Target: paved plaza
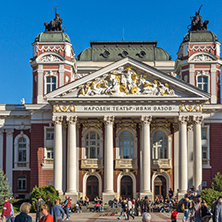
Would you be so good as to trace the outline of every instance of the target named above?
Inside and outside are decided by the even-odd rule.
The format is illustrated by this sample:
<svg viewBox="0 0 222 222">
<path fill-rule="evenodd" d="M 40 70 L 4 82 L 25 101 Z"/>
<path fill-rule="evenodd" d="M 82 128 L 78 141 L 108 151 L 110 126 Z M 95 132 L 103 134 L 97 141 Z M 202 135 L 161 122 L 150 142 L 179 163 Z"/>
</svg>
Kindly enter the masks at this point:
<svg viewBox="0 0 222 222">
<path fill-rule="evenodd" d="M 110 213 L 105 212 L 93 213 L 86 212 L 84 213 L 71 213 L 70 218 L 68 221 L 75 222 L 79 222 L 77 221 L 84 222 L 96 222 L 115 221 L 125 221 L 124 215 L 120 220 L 117 219 L 119 215 L 119 213 L 113 216 L 106 215 Z M 170 213 L 151 213 L 152 221 L 153 222 L 170 222 Z M 134 221 L 131 217 L 129 220 L 137 222 L 142 221 L 142 217 L 140 216 L 134 218 Z M 178 217 L 177 221 L 182 221 L 183 214 L 182 213 L 178 213 Z M 32 216 L 34 222 L 35 220 L 35 214 L 30 214 L 30 216 Z"/>
</svg>

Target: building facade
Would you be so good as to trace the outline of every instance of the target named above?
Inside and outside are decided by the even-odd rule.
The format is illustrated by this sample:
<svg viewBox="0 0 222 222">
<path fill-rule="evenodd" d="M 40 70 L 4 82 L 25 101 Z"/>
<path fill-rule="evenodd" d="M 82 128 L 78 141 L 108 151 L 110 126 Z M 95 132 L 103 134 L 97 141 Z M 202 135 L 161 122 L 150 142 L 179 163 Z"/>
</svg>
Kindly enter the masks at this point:
<svg viewBox="0 0 222 222">
<path fill-rule="evenodd" d="M 33 95 L 32 104 L 10 105 L 0 105 L 0 166 L 6 174 L 13 193 L 22 197 L 28 197 L 34 186 L 52 185 L 58 190 L 59 194 L 72 196 L 74 201 L 81 196 L 88 196 L 92 199 L 96 196 L 102 196 L 105 202 L 118 196 L 139 197 L 147 195 L 152 198 L 158 195 L 166 196 L 170 187 L 181 199 L 192 185 L 199 192 L 204 188 L 210 187 L 210 183 L 215 174 L 221 170 L 222 114 L 222 108 L 220 94 L 221 71 L 220 44 L 216 35 L 209 31 L 197 28 L 193 26 L 185 36 L 179 48 L 177 61 L 173 61 L 170 56 L 164 49 L 157 47 L 157 41 L 106 41 L 90 42 L 91 46 L 83 51 L 76 57 L 69 36 L 59 28 L 46 27 L 46 31 L 37 35 L 33 44 L 33 57 L 30 61 L 33 78 Z"/>
</svg>

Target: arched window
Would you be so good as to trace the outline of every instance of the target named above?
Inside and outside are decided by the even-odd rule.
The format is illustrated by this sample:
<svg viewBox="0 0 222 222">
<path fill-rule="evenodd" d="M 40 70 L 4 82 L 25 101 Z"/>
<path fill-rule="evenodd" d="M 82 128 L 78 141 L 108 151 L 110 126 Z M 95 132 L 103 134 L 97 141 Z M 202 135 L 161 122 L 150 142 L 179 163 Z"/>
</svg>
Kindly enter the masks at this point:
<svg viewBox="0 0 222 222">
<path fill-rule="evenodd" d="M 46 78 L 46 93 L 48 93 L 56 89 L 56 77 L 52 76 L 50 76 Z"/>
<path fill-rule="evenodd" d="M 153 159 L 166 159 L 168 158 L 167 153 L 168 144 L 167 137 L 165 133 L 161 131 L 158 131 L 154 134 L 153 139 L 153 149 L 152 147 L 153 155 Z"/>
<path fill-rule="evenodd" d="M 18 162 L 26 162 L 27 146 L 27 142 L 25 138 L 23 137 L 21 137 L 18 141 Z"/>
<path fill-rule="evenodd" d="M 198 76 L 197 80 L 198 80 L 197 86 L 201 89 L 205 91 L 206 92 L 208 92 L 208 77 L 206 76 Z"/>
<path fill-rule="evenodd" d="M 125 159 L 123 158 L 129 159 L 129 158 L 133 159 L 133 148 L 134 144 L 133 140 L 133 136 L 130 132 L 126 131 L 122 133 L 121 132 L 119 139 L 119 153 L 120 159 Z"/>
<path fill-rule="evenodd" d="M 100 147 L 99 134 L 96 132 L 93 131 L 89 132 L 86 136 L 86 157 L 87 159 L 91 159 L 92 157 L 92 159 L 96 158 L 99 159 L 99 151 Z"/>
</svg>

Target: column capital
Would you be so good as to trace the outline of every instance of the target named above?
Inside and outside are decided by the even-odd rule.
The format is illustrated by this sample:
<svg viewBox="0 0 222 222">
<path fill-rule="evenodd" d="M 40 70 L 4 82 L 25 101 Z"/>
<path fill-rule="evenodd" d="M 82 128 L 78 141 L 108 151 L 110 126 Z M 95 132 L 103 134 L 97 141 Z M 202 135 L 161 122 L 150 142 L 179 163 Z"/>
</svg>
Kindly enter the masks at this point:
<svg viewBox="0 0 222 222">
<path fill-rule="evenodd" d="M 66 119 L 69 125 L 70 124 L 76 124 L 77 122 L 77 116 L 68 116 Z"/>
<path fill-rule="evenodd" d="M 141 116 L 141 122 L 144 124 L 150 124 L 152 120 L 152 116 Z"/>
<path fill-rule="evenodd" d="M 195 123 L 196 124 L 202 124 L 203 118 L 203 116 L 193 116 L 193 120 Z"/>
<path fill-rule="evenodd" d="M 4 132 L 4 129 L 0 129 L 0 134 L 1 136 Z"/>
<path fill-rule="evenodd" d="M 113 116 L 104 116 L 104 121 L 106 125 L 109 124 L 113 125 L 115 117 Z"/>
<path fill-rule="evenodd" d="M 7 129 L 4 131 L 8 134 L 6 135 L 12 135 L 14 131 L 14 129 Z"/>
<path fill-rule="evenodd" d="M 179 120 L 181 124 L 187 124 L 188 120 L 189 120 L 189 116 L 179 116 L 178 120 Z"/>
<path fill-rule="evenodd" d="M 52 119 L 53 120 L 55 124 L 57 124 L 61 125 L 63 120 L 63 116 L 53 116 Z"/>
<path fill-rule="evenodd" d="M 193 131 L 194 129 L 194 128 L 193 124 L 191 124 L 187 126 L 188 131 Z"/>
</svg>

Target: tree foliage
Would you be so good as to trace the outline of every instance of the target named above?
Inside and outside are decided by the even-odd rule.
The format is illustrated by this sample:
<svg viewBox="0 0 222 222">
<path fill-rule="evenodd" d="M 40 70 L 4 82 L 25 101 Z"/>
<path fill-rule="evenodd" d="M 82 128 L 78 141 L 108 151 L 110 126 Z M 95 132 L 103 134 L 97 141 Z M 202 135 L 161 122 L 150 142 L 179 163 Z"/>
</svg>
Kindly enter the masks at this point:
<svg viewBox="0 0 222 222">
<path fill-rule="evenodd" d="M 206 201 L 208 208 L 210 208 L 213 201 L 221 195 L 222 195 L 222 192 L 217 191 L 213 189 L 204 189 L 203 191 L 202 189 L 201 195 L 201 199 Z"/>
<path fill-rule="evenodd" d="M 217 171 L 217 173 L 213 179 L 214 183 L 213 181 L 211 184 L 212 189 L 218 191 L 218 192 L 222 192 L 222 176 L 219 171 L 218 173 Z"/>
<path fill-rule="evenodd" d="M 32 207 L 32 211 L 36 211 L 35 206 L 35 202 L 37 201 L 38 197 L 41 197 L 46 203 L 48 197 L 49 199 L 50 197 L 50 202 L 51 200 L 54 204 L 55 199 L 59 199 L 59 195 L 55 188 L 52 186 L 45 186 L 39 187 L 35 186 L 32 191 L 30 198 L 31 203 Z"/>
<path fill-rule="evenodd" d="M 3 171 L 0 168 L 0 205 L 1 207 L 4 203 L 4 196 L 8 196 L 9 199 L 12 194 L 10 191 L 10 187 L 7 179 Z"/>
</svg>

